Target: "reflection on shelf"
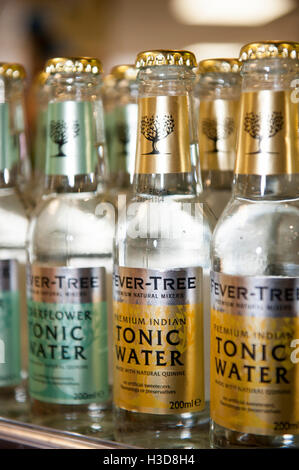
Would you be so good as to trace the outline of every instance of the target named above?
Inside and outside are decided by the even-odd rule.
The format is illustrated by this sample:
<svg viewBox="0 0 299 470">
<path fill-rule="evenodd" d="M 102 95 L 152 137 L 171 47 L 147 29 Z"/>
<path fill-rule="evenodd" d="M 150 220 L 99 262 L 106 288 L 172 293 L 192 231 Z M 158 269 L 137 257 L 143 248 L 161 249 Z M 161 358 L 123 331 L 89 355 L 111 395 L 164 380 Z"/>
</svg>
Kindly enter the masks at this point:
<svg viewBox="0 0 299 470">
<path fill-rule="evenodd" d="M 65 432 L 31 424 L 4 418 L 0 418 L 0 448 L 1 446 L 1 442 L 5 441 L 9 445 L 3 444 L 2 447 L 27 448 L 52 449 L 115 449 L 119 448 L 128 449 L 133 447 L 122 445 L 118 443 L 81 435 L 75 433 Z"/>
</svg>

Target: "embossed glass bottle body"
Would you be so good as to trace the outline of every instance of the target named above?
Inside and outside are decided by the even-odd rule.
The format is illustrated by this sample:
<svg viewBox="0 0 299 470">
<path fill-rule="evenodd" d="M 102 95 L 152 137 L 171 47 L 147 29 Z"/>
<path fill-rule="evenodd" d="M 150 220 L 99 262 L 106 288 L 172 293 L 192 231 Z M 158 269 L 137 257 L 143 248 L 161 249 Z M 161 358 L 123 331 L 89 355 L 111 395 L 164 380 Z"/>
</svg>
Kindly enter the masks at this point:
<svg viewBox="0 0 299 470">
<path fill-rule="evenodd" d="M 146 447 L 192 447 L 206 444 L 203 428 L 207 418 L 204 401 L 203 328 L 203 311 L 205 307 L 207 286 L 206 281 L 209 268 L 209 245 L 212 232 L 209 209 L 197 198 L 196 188 L 197 184 L 191 163 L 190 134 L 190 116 L 188 112 L 188 100 L 193 74 L 187 66 L 162 66 L 142 67 L 138 75 L 140 84 L 137 150 L 134 183 L 134 195 L 127 208 L 126 215 L 120 214 L 115 248 L 114 299 L 113 325 L 114 337 L 114 397 L 116 437 L 120 441 Z M 176 283 L 175 291 L 167 291 L 162 287 L 168 277 L 177 283 L 179 278 L 192 279 L 194 296 L 189 297 L 190 291 L 180 291 Z M 131 278 L 139 281 L 132 292 L 129 284 L 125 284 Z M 171 302 L 172 293 L 177 300 Z M 192 339 L 187 335 L 187 331 L 191 333 Z"/>
<path fill-rule="evenodd" d="M 292 294 L 298 290 L 299 264 L 299 209 L 298 188 L 299 180 L 298 151 L 296 140 L 296 106 L 290 98 L 290 87 L 297 59 L 275 57 L 245 60 L 242 70 L 243 79 L 238 149 L 232 201 L 228 205 L 215 229 L 212 245 L 211 387 L 212 446 L 217 447 L 279 447 L 298 446 L 298 406 L 295 382 L 299 380 L 297 366 L 291 360 L 291 340 L 298 337 L 298 298 Z"/>
<path fill-rule="evenodd" d="M 25 205 L 19 188 L 20 168 L 20 150 L 16 136 L 15 113 L 16 105 L 19 101 L 21 90 L 19 78 L 15 82 L 5 74 L 10 64 L 1 64 L 1 72 L 0 76 L 1 90 L 0 100 L 1 122 L 0 179 L 0 218 L 1 222 L 0 239 L 0 294 L 1 298 L 0 321 L 1 356 L 0 373 L 0 414 L 12 418 L 21 419 L 26 412 L 26 392 L 23 383 L 22 370 L 27 369 L 27 356 L 26 339 L 21 332 L 25 331 L 26 313 L 25 282 L 25 244 L 28 221 Z"/>
<path fill-rule="evenodd" d="M 231 197 L 236 144 L 236 129 L 238 121 L 240 90 L 240 80 L 239 67 L 236 59 L 209 59 L 201 62 L 199 66 L 199 76 L 195 88 L 195 95 L 199 98 L 198 113 L 198 127 L 200 164 L 204 198 L 218 219 Z M 217 70 L 221 65 L 224 69 L 226 64 L 230 71 Z M 232 71 L 234 65 L 236 70 Z"/>
<path fill-rule="evenodd" d="M 50 426 L 83 433 L 96 433 L 104 437 L 111 437 L 111 424 L 108 416 L 109 404 L 107 325 L 107 315 L 111 309 L 109 288 L 112 268 L 112 243 L 114 231 L 114 214 L 110 205 L 105 203 L 105 195 L 97 191 L 97 167 L 98 163 L 96 129 L 93 104 L 99 90 L 99 79 L 92 72 L 51 73 L 48 80 L 49 97 L 47 127 L 47 141 L 45 189 L 41 202 L 37 205 L 30 224 L 28 242 L 28 272 L 27 293 L 30 355 L 30 392 L 32 400 L 32 412 L 35 421 Z"/>
</svg>

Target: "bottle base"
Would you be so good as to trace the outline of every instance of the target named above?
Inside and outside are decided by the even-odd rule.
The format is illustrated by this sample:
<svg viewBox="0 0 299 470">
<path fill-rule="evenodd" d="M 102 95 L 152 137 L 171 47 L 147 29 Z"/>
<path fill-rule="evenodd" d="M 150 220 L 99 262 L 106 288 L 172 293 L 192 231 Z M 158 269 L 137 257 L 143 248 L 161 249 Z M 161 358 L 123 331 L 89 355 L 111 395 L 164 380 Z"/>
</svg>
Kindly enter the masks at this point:
<svg viewBox="0 0 299 470">
<path fill-rule="evenodd" d="M 263 435 L 257 434 L 242 433 L 225 428 L 211 421 L 210 436 L 211 447 L 215 449 L 220 448 L 234 449 L 239 448 L 299 448 L 299 435 L 286 434 L 278 436 Z"/>
<path fill-rule="evenodd" d="M 154 415 L 142 413 L 130 412 L 115 407 L 114 412 L 114 424 L 115 428 L 114 435 L 115 440 L 124 444 L 142 448 L 155 449 L 179 449 L 210 448 L 209 437 L 209 421 L 208 412 L 196 413 L 186 413 L 179 415 Z"/>
<path fill-rule="evenodd" d="M 114 440 L 112 410 L 110 404 L 101 405 L 97 404 L 81 405 L 60 405 L 41 402 L 37 400 L 32 400 L 31 407 L 31 419 L 34 424 L 50 428 L 73 433 L 77 433 L 107 440 Z"/>
<path fill-rule="evenodd" d="M 6 418 L 25 422 L 29 421 L 29 402 L 28 398 L 26 384 L 22 383 L 13 387 L 6 387 L 0 388 L 0 416 Z"/>
</svg>

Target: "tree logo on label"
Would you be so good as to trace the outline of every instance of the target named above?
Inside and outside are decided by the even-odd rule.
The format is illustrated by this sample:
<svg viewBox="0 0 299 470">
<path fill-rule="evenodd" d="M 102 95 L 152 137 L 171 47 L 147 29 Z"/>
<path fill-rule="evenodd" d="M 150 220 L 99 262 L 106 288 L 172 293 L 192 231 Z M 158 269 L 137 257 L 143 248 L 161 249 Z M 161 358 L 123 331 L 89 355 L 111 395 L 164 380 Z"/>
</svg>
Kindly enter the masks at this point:
<svg viewBox="0 0 299 470">
<path fill-rule="evenodd" d="M 234 119 L 230 117 L 226 117 L 223 121 L 218 121 L 214 119 L 207 118 L 202 121 L 202 131 L 205 136 L 209 139 L 214 142 L 214 148 L 209 152 L 214 153 L 218 152 L 217 145 L 217 141 L 226 139 L 235 131 Z"/>
<path fill-rule="evenodd" d="M 146 139 L 152 143 L 152 151 L 143 155 L 156 155 L 161 153 L 157 147 L 157 142 L 158 142 L 167 137 L 174 131 L 175 125 L 174 120 L 171 114 L 166 114 L 162 115 L 143 116 L 141 120 L 141 133 Z"/>
<path fill-rule="evenodd" d="M 80 130 L 80 126 L 78 121 L 74 121 L 70 123 L 63 120 L 51 120 L 50 125 L 50 137 L 52 141 L 58 145 L 58 153 L 54 157 L 64 157 L 67 155 L 63 152 L 62 148 L 64 144 L 68 143 L 70 139 L 75 138 L 79 135 Z"/>
<path fill-rule="evenodd" d="M 249 112 L 245 114 L 244 123 L 244 131 L 248 133 L 252 138 L 258 140 L 258 150 L 253 152 L 249 152 L 249 154 L 258 154 L 262 152 L 261 148 L 261 144 L 264 139 L 271 138 L 275 136 L 279 131 L 283 129 L 284 123 L 283 113 L 274 111 L 272 113 L 262 117 L 262 113 Z M 279 153 L 277 152 L 266 152 L 269 153 Z"/>
</svg>

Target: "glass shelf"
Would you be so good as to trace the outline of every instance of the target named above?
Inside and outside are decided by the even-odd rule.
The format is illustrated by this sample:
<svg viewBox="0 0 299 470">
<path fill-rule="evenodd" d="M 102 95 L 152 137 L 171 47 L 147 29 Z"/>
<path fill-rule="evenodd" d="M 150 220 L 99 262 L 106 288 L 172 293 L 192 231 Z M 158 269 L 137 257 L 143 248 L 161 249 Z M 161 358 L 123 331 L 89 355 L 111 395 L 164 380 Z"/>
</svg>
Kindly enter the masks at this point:
<svg viewBox="0 0 299 470">
<path fill-rule="evenodd" d="M 6 418 L 0 417 L 0 448 L 27 448 L 50 449 L 123 449 L 129 449 L 134 447 L 123 445 L 113 441 L 104 440 L 88 436 L 84 436 L 80 434 L 62 431 L 19 421 Z"/>
</svg>

